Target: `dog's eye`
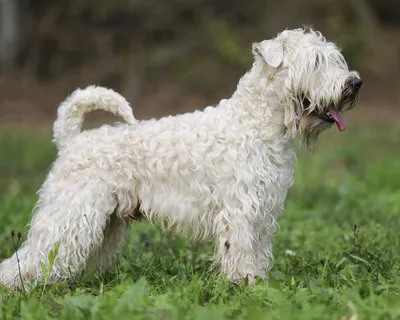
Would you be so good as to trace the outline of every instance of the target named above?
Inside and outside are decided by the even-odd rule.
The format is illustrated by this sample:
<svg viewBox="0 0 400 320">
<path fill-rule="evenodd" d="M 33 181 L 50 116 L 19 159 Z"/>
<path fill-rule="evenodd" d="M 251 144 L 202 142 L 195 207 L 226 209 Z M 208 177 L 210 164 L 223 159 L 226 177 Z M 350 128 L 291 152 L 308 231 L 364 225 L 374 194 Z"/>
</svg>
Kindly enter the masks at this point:
<svg viewBox="0 0 400 320">
<path fill-rule="evenodd" d="M 303 100 L 303 107 L 304 109 L 308 109 L 309 108 L 311 103 L 309 99 L 305 98 Z"/>
</svg>

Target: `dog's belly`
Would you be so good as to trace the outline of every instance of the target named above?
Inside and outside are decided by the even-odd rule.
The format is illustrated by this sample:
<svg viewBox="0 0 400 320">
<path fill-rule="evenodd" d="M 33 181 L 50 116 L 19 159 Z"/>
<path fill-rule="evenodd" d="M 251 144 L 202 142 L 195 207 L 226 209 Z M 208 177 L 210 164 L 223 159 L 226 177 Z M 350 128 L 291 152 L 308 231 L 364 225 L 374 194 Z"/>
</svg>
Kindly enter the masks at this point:
<svg viewBox="0 0 400 320">
<path fill-rule="evenodd" d="M 163 227 L 176 233 L 182 234 L 198 238 L 209 238 L 213 232 L 212 228 L 213 222 L 216 216 L 221 209 L 221 201 L 213 195 L 212 188 L 207 186 L 207 184 L 195 179 L 188 184 L 178 183 L 157 183 L 153 182 L 141 183 L 137 189 L 138 202 L 140 203 L 140 211 L 150 220 L 160 223 Z"/>
</svg>

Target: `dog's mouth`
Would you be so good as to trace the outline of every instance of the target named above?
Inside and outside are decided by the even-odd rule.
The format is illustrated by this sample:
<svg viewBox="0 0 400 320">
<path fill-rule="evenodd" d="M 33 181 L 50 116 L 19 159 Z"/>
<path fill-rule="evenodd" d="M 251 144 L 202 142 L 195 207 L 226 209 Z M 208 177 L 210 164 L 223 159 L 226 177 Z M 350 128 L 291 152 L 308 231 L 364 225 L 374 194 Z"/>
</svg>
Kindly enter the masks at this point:
<svg viewBox="0 0 400 320">
<path fill-rule="evenodd" d="M 346 127 L 346 124 L 344 119 L 341 113 L 338 109 L 333 106 L 329 106 L 325 112 L 321 113 L 320 113 L 315 110 L 310 113 L 311 114 L 316 117 L 317 117 L 325 122 L 329 123 L 331 124 L 336 123 L 337 126 L 339 131 L 344 131 Z M 311 103 L 310 102 L 306 97 L 303 101 L 303 107 L 306 111 L 308 107 L 309 107 Z"/>
</svg>

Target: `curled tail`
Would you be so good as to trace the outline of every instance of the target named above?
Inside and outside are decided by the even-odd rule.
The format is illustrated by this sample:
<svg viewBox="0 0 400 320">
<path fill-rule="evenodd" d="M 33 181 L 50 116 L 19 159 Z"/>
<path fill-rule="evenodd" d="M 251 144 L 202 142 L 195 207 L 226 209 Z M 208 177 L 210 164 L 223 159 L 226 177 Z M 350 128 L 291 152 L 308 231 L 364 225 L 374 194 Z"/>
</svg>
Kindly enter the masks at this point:
<svg viewBox="0 0 400 320">
<path fill-rule="evenodd" d="M 129 103 L 118 93 L 112 90 L 102 87 L 90 86 L 84 89 L 77 89 L 59 106 L 57 118 L 53 127 L 53 141 L 59 150 L 63 148 L 67 144 L 69 139 L 80 133 L 84 117 L 84 115 L 94 110 L 101 110 L 108 111 L 123 118 L 128 124 L 134 124 L 138 122 L 134 117 Z"/>
</svg>

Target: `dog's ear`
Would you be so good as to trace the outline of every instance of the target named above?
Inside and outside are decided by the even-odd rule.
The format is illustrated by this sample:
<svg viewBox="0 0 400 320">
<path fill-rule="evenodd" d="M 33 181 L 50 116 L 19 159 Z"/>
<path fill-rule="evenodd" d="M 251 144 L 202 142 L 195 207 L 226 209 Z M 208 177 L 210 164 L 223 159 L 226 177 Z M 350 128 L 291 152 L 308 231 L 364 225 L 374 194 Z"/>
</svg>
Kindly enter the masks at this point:
<svg viewBox="0 0 400 320">
<path fill-rule="evenodd" d="M 278 68 L 282 64 L 284 52 L 282 43 L 275 40 L 265 40 L 259 43 L 253 43 L 253 54 L 261 57 L 270 67 L 274 68 Z"/>
</svg>

